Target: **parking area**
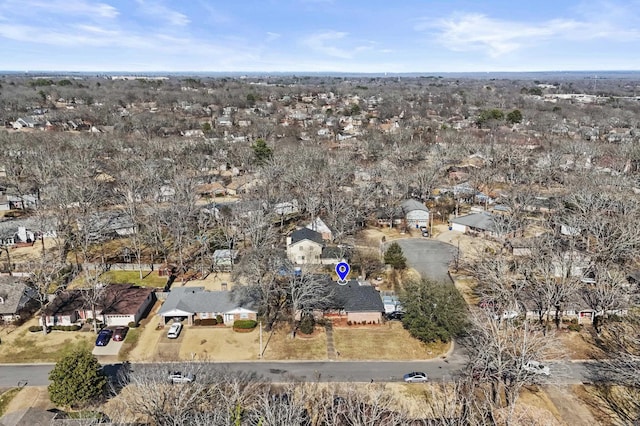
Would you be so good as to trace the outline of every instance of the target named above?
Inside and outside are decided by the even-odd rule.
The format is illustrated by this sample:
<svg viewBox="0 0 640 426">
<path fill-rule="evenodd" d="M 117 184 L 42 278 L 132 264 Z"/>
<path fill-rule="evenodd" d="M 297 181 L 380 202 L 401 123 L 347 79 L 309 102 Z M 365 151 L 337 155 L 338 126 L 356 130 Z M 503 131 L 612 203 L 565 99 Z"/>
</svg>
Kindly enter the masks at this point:
<svg viewBox="0 0 640 426">
<path fill-rule="evenodd" d="M 92 353 L 96 356 L 117 356 L 124 342 L 122 341 L 115 341 L 111 340 L 106 346 L 94 346 Z"/>
<path fill-rule="evenodd" d="M 409 265 L 416 269 L 421 275 L 435 281 L 439 282 L 452 283 L 448 273 L 449 266 L 455 259 L 457 252 L 457 247 L 437 240 L 424 238 L 408 238 L 395 240 L 401 247 Z"/>
</svg>

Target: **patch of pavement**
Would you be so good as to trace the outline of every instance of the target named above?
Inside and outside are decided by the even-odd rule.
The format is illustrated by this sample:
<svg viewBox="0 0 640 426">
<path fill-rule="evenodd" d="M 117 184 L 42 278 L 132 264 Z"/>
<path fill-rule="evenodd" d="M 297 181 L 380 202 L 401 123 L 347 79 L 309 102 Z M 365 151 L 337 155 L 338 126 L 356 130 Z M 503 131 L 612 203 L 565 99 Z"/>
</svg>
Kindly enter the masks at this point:
<svg viewBox="0 0 640 426">
<path fill-rule="evenodd" d="M 415 269 L 424 277 L 437 282 L 452 283 L 449 273 L 449 267 L 455 260 L 459 250 L 456 246 L 432 239 L 422 238 L 407 238 L 395 240 L 401 247 L 409 265 Z"/>
<path fill-rule="evenodd" d="M 123 341 L 115 341 L 111 340 L 106 346 L 94 346 L 92 353 L 96 356 L 117 356 L 124 343 Z"/>
</svg>

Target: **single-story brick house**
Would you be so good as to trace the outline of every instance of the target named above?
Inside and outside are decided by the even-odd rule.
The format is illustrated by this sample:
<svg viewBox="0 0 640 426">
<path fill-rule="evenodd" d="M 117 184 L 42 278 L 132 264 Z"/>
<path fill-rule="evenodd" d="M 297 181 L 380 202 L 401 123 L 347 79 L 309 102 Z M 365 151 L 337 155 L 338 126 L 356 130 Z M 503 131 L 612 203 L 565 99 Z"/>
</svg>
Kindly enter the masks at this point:
<svg viewBox="0 0 640 426">
<path fill-rule="evenodd" d="M 222 315 L 225 325 L 232 326 L 235 320 L 246 319 L 257 320 L 257 311 L 241 306 L 232 300 L 231 296 L 229 291 L 207 291 L 202 287 L 179 287 L 171 290 L 157 315 L 161 316 L 166 323 L 175 317 L 186 317 L 188 325 L 192 325 L 195 319 L 205 319 L 216 318 L 217 315 Z"/>
<path fill-rule="evenodd" d="M 614 315 L 623 316 L 627 314 L 628 310 L 623 308 L 599 312 L 587 307 L 585 303 L 577 297 L 574 297 L 573 299 L 567 302 L 559 313 L 559 318 L 566 320 L 576 320 L 580 324 L 592 324 L 595 317 L 605 315 Z M 525 314 L 526 319 L 535 321 L 540 319 L 540 311 L 534 302 L 531 301 L 523 303 L 526 311 Z M 548 313 L 548 320 L 550 321 L 554 320 L 556 313 L 556 309 L 552 306 Z"/>
<path fill-rule="evenodd" d="M 138 323 L 148 312 L 155 300 L 155 288 L 138 287 L 126 284 L 110 284 L 104 288 L 104 292 L 100 301 L 96 307 L 96 316 L 107 326 L 127 325 L 131 322 Z M 68 290 L 61 293 L 44 308 L 45 318 L 47 326 L 77 324 L 93 317 L 93 312 L 90 304 L 86 299 L 84 290 Z"/>
<path fill-rule="evenodd" d="M 358 323 L 366 322 L 369 323 L 380 323 L 385 309 L 380 293 L 372 286 L 364 282 L 360 282 L 357 280 L 350 280 L 345 285 L 341 285 L 331 279 L 329 285 L 333 287 L 335 305 L 334 308 L 324 313 L 325 317 L 346 317 L 347 321 Z"/>
</svg>

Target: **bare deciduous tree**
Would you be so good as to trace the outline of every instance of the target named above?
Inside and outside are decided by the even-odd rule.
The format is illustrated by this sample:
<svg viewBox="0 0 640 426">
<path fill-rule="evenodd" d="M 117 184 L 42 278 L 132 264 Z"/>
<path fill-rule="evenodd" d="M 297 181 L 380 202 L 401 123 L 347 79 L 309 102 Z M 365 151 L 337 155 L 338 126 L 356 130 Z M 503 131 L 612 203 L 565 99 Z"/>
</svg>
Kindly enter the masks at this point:
<svg viewBox="0 0 640 426">
<path fill-rule="evenodd" d="M 32 289 L 32 298 L 37 301 L 40 307 L 40 318 L 43 334 L 47 334 L 47 329 L 45 307 L 49 302 L 50 297 L 55 295 L 65 287 L 68 277 L 64 275 L 68 265 L 61 262 L 58 257 L 50 254 L 44 254 L 31 262 L 28 266 L 30 272 L 29 283 Z"/>
</svg>

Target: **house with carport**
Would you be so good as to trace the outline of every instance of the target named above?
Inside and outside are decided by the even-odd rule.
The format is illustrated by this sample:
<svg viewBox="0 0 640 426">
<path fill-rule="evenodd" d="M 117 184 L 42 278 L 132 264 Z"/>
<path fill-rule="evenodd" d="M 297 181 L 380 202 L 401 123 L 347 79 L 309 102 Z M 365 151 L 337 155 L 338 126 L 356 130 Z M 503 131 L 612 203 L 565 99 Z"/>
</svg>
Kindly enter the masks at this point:
<svg viewBox="0 0 640 426">
<path fill-rule="evenodd" d="M 208 319 L 215 318 L 219 315 L 222 316 L 225 325 L 232 326 L 236 320 L 257 320 L 257 311 L 237 303 L 233 300 L 229 291 L 208 291 L 203 287 L 179 287 L 171 290 L 167 296 L 157 315 L 161 317 L 165 324 L 169 323 L 173 318 L 186 319 L 188 325 L 193 325 L 196 319 Z"/>
</svg>

